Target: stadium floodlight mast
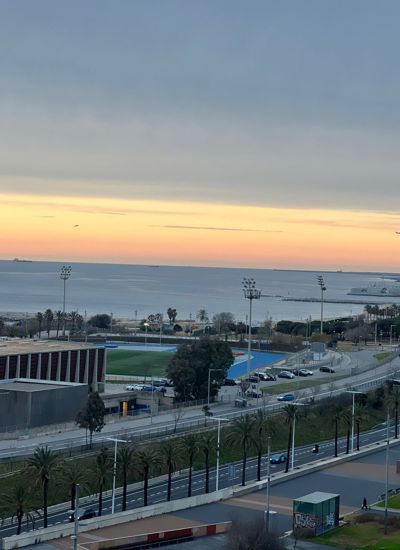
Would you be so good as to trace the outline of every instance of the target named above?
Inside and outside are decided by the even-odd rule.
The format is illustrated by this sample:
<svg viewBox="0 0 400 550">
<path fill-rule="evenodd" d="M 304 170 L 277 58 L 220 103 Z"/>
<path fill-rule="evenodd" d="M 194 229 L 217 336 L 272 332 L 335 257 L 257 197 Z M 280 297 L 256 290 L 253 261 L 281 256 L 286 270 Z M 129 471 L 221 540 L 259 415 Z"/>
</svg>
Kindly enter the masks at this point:
<svg viewBox="0 0 400 550">
<path fill-rule="evenodd" d="M 60 277 L 63 281 L 63 327 L 62 334 L 64 338 L 65 336 L 65 331 L 66 321 L 65 314 L 66 292 L 66 281 L 70 278 L 72 269 L 70 265 L 63 265 L 61 269 Z"/>
<path fill-rule="evenodd" d="M 257 289 L 255 280 L 252 278 L 248 278 L 244 277 L 242 283 L 243 292 L 245 298 L 249 300 L 249 318 L 248 341 L 247 368 L 247 378 L 250 374 L 251 354 L 251 338 L 252 330 L 251 332 L 252 324 L 252 303 L 254 299 L 260 299 L 261 295 L 261 290 Z"/>
<path fill-rule="evenodd" d="M 320 331 L 321 336 L 323 333 L 323 305 L 324 295 L 324 291 L 326 291 L 326 288 L 322 274 L 317 277 L 318 285 L 320 286 L 321 290 L 321 312 Z"/>
</svg>

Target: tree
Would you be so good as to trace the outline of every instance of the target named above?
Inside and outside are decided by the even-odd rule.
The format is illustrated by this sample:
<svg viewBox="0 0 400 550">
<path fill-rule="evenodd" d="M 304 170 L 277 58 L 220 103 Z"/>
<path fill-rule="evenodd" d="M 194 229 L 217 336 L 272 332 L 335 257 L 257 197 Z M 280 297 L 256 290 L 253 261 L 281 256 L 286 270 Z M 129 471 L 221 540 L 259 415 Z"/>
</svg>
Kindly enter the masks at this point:
<svg viewBox="0 0 400 550">
<path fill-rule="evenodd" d="M 40 340 L 42 328 L 43 322 L 43 315 L 41 312 L 37 312 L 36 317 L 36 318 L 38 325 L 38 334 Z"/>
<path fill-rule="evenodd" d="M 122 507 L 122 511 L 126 511 L 127 495 L 128 475 L 133 463 L 134 456 L 134 452 L 133 447 L 128 445 L 123 445 L 118 451 L 117 460 L 118 470 L 123 484 Z"/>
<path fill-rule="evenodd" d="M 205 493 L 209 493 L 209 478 L 210 462 L 210 458 L 214 451 L 216 446 L 215 439 L 215 433 L 210 431 L 203 434 L 199 439 L 199 451 L 203 454 L 204 458 L 205 474 Z"/>
<path fill-rule="evenodd" d="M 286 459 L 285 472 L 287 473 L 289 469 L 290 456 L 291 444 L 293 429 L 294 420 L 296 412 L 296 406 L 292 404 L 287 404 L 283 409 L 283 410 L 285 416 L 285 420 L 289 427 L 288 437 L 288 441 Z"/>
<path fill-rule="evenodd" d="M 227 443 L 240 446 L 242 451 L 242 486 L 245 486 L 246 480 L 246 468 L 247 456 L 252 439 L 255 419 L 253 415 L 245 414 L 245 415 L 235 418 L 229 430 L 227 437 Z"/>
<path fill-rule="evenodd" d="M 35 451 L 32 457 L 28 458 L 28 468 L 33 471 L 38 475 L 39 481 L 42 487 L 43 495 L 43 524 L 44 528 L 47 528 L 48 520 L 48 515 L 47 511 L 48 505 L 48 490 L 51 477 L 58 467 L 60 461 L 58 455 L 52 451 L 47 447 L 38 447 Z"/>
<path fill-rule="evenodd" d="M 258 518 L 250 521 L 240 519 L 236 519 L 232 524 L 232 528 L 228 531 L 226 543 L 223 547 L 223 550 L 285 550 L 286 546 L 285 539 L 281 539 L 278 534 L 265 529 L 263 518 Z"/>
<path fill-rule="evenodd" d="M 350 448 L 350 436 L 352 424 L 352 414 L 351 410 L 347 409 L 346 408 L 343 412 L 342 417 L 346 427 L 346 454 L 349 454 Z"/>
<path fill-rule="evenodd" d="M 355 407 L 355 413 L 354 417 L 356 425 L 356 448 L 358 452 L 360 449 L 360 427 L 365 418 L 366 414 L 365 405 L 359 404 L 358 403 Z"/>
<path fill-rule="evenodd" d="M 214 315 L 212 319 L 213 324 L 218 333 L 218 334 L 225 333 L 226 336 L 230 331 L 235 330 L 235 319 L 233 313 L 229 312 L 222 312 Z"/>
<path fill-rule="evenodd" d="M 60 310 L 59 310 L 55 312 L 56 318 L 56 338 L 58 338 L 59 332 L 61 328 L 63 317 L 63 312 Z"/>
<path fill-rule="evenodd" d="M 71 311 L 69 315 L 69 319 L 71 324 L 70 327 L 70 333 L 73 334 L 75 333 L 76 329 L 77 320 L 78 316 L 79 315 L 77 311 Z"/>
<path fill-rule="evenodd" d="M 35 515 L 39 517 L 40 515 L 38 511 L 33 490 L 29 485 L 22 480 L 18 480 L 16 484 L 11 487 L 7 492 L 1 495 L 2 510 L 5 516 L 11 514 L 11 519 L 13 522 L 14 516 L 17 520 L 17 530 L 16 534 L 19 535 L 21 532 L 22 522 L 25 515 L 27 523 L 30 521 L 34 524 Z"/>
<path fill-rule="evenodd" d="M 341 421 L 343 414 L 343 407 L 340 405 L 335 405 L 333 408 L 333 420 L 335 427 L 335 437 L 334 456 L 337 457 L 338 455 L 338 441 L 339 425 Z"/>
<path fill-rule="evenodd" d="M 257 480 L 260 481 L 261 479 L 261 468 L 262 456 L 266 450 L 266 446 L 267 438 L 271 436 L 274 432 L 274 428 L 271 420 L 264 410 L 258 409 L 254 416 L 254 421 L 253 428 L 251 436 L 252 442 L 256 450 L 257 454 Z"/>
<path fill-rule="evenodd" d="M 104 489 L 112 476 L 112 466 L 113 464 L 111 459 L 108 455 L 106 449 L 103 448 L 100 453 L 96 457 L 95 461 L 94 476 L 94 480 L 95 486 L 99 496 L 98 499 L 98 515 L 101 516 L 102 515 L 103 493 Z"/>
<path fill-rule="evenodd" d="M 201 309 L 197 312 L 197 316 L 196 316 L 198 320 L 202 325 L 204 335 L 205 331 L 206 324 L 209 320 L 208 314 L 206 310 L 205 309 Z"/>
<path fill-rule="evenodd" d="M 104 420 L 105 412 L 105 408 L 104 403 L 97 391 L 89 394 L 86 406 L 78 414 L 76 418 L 76 423 L 80 428 L 84 428 L 90 433 L 89 447 L 92 448 L 92 438 L 94 432 L 101 432 L 101 431 L 105 424 Z"/>
<path fill-rule="evenodd" d="M 74 462 L 70 463 L 64 464 L 60 472 L 62 482 L 68 484 L 70 493 L 70 506 L 71 510 L 75 510 L 76 492 L 76 487 L 78 484 L 82 487 L 86 486 L 87 482 L 87 472 L 82 467 L 79 463 Z"/>
<path fill-rule="evenodd" d="M 183 456 L 187 458 L 189 470 L 188 475 L 188 491 L 187 496 L 191 498 L 192 492 L 192 476 L 193 466 L 194 460 L 199 451 L 199 439 L 197 434 L 190 434 L 182 439 L 181 448 Z"/>
<path fill-rule="evenodd" d="M 204 415 L 204 425 L 206 428 L 207 424 L 207 418 L 213 416 L 213 413 L 208 405 L 207 404 L 202 407 L 202 411 Z"/>
<path fill-rule="evenodd" d="M 169 307 L 167 310 L 167 314 L 169 319 L 169 323 L 171 326 L 175 323 L 177 315 L 177 310 L 174 308 Z"/>
<path fill-rule="evenodd" d="M 161 463 L 161 458 L 158 451 L 156 449 L 149 446 L 140 451 L 136 452 L 136 458 L 135 465 L 138 471 L 142 474 L 144 483 L 143 488 L 143 505 L 146 506 L 148 505 L 148 489 L 149 479 L 150 473 L 154 470 L 158 468 Z"/>
<path fill-rule="evenodd" d="M 98 314 L 91 317 L 88 322 L 93 327 L 100 329 L 110 329 L 111 319 L 110 315 L 103 313 L 105 314 Z"/>
<path fill-rule="evenodd" d="M 167 468 L 168 481 L 167 482 L 167 501 L 171 501 L 172 479 L 172 475 L 178 467 L 179 461 L 179 445 L 176 439 L 168 439 L 161 444 L 160 449 L 160 455 L 163 459 L 163 461 Z"/>
<path fill-rule="evenodd" d="M 216 340 L 212 340 L 206 336 L 188 344 L 183 344 L 179 346 L 177 351 L 173 356 L 167 368 L 167 375 L 172 381 L 175 388 L 176 399 L 180 401 L 202 399 L 206 398 L 208 394 L 208 383 L 209 369 L 213 368 L 213 382 L 210 387 L 210 395 L 211 397 L 217 394 L 219 386 L 226 377 L 228 368 L 233 364 L 234 358 L 231 349 L 227 343 Z"/>
<path fill-rule="evenodd" d="M 48 337 L 50 337 L 50 332 L 54 318 L 54 315 L 52 310 L 50 309 L 46 309 L 43 318 L 45 322 L 47 334 L 48 334 Z"/>
<path fill-rule="evenodd" d="M 394 411 L 395 419 L 395 439 L 399 438 L 398 437 L 399 412 L 400 398 L 400 387 L 396 384 L 391 383 L 389 382 L 385 389 L 385 398 L 386 404 L 390 409 Z"/>
</svg>

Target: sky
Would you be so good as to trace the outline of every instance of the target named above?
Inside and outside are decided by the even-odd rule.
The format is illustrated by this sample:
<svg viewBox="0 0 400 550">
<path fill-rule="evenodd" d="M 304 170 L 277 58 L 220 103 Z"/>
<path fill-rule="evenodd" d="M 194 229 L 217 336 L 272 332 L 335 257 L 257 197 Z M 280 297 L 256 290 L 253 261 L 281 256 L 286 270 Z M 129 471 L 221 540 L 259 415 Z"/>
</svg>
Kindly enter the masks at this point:
<svg viewBox="0 0 400 550">
<path fill-rule="evenodd" d="M 0 199 L 2 204 L 0 258 L 149 264 L 399 272 L 400 232 L 400 56 L 400 3 L 396 0 L 147 0 L 34 0 L 0 0 Z"/>
</svg>

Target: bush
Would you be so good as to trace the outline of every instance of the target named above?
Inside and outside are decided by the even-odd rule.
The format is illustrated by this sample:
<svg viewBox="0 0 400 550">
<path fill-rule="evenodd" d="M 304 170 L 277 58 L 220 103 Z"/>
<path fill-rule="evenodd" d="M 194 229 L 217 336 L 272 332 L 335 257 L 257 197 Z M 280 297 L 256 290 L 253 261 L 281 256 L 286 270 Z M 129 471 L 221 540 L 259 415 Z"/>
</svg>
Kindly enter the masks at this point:
<svg viewBox="0 0 400 550">
<path fill-rule="evenodd" d="M 284 550 L 285 546 L 283 542 L 276 533 L 272 532 L 266 533 L 263 518 L 259 518 L 252 521 L 246 521 L 239 519 L 234 520 L 231 529 L 228 534 L 228 540 L 224 547 L 225 550 Z"/>
</svg>

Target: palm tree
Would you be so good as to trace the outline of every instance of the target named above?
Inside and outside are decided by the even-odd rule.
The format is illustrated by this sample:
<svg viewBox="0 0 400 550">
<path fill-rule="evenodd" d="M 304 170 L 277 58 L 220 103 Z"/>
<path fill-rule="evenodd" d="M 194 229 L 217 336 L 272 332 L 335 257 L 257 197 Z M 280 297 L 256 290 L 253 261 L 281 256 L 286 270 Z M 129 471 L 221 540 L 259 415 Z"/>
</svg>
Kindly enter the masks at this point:
<svg viewBox="0 0 400 550">
<path fill-rule="evenodd" d="M 38 447 L 35 451 L 33 456 L 28 459 L 28 468 L 36 472 L 42 485 L 43 497 L 43 524 L 44 528 L 47 528 L 48 520 L 48 515 L 47 511 L 48 503 L 48 493 L 49 483 L 52 475 L 58 468 L 60 460 L 58 455 L 52 451 L 47 447 Z"/>
<path fill-rule="evenodd" d="M 111 459 L 108 455 L 106 450 L 102 449 L 100 453 L 96 457 L 95 462 L 94 479 L 95 485 L 99 495 L 98 506 L 98 515 L 101 516 L 102 515 L 103 491 L 112 476 L 112 465 L 113 463 Z"/>
<path fill-rule="evenodd" d="M 157 468 L 158 468 L 161 462 L 161 458 L 158 452 L 155 448 L 146 447 L 142 450 L 137 452 L 135 456 L 135 465 L 137 469 L 143 476 L 144 485 L 143 487 L 144 491 L 143 498 L 144 502 L 144 506 L 148 506 L 148 486 L 150 473 Z"/>
<path fill-rule="evenodd" d="M 76 492 L 76 487 L 78 484 L 82 487 L 87 485 L 87 475 L 86 470 L 84 470 L 81 464 L 74 462 L 69 462 L 64 464 L 60 472 L 61 476 L 61 481 L 69 486 L 71 510 L 75 510 Z"/>
<path fill-rule="evenodd" d="M 37 312 L 36 317 L 36 319 L 38 323 L 38 334 L 40 340 L 41 335 L 43 320 L 43 315 L 41 312 Z"/>
<path fill-rule="evenodd" d="M 197 434 L 190 434 L 182 439 L 181 446 L 183 456 L 187 458 L 188 462 L 189 469 L 188 476 L 188 492 L 187 496 L 191 498 L 192 490 L 192 475 L 194 459 L 199 451 L 199 439 Z"/>
<path fill-rule="evenodd" d="M 60 310 L 59 310 L 55 312 L 56 318 L 56 338 L 58 338 L 59 332 L 61 327 L 63 316 L 63 312 Z"/>
<path fill-rule="evenodd" d="M 352 424 L 352 411 L 349 409 L 345 409 L 342 414 L 342 418 L 345 424 L 346 430 L 346 454 L 349 454 L 350 446 L 350 436 Z"/>
<path fill-rule="evenodd" d="M 338 443 L 339 427 L 343 414 L 343 407 L 340 405 L 335 405 L 333 408 L 333 413 L 332 417 L 335 427 L 335 437 L 334 456 L 337 457 L 338 455 Z"/>
<path fill-rule="evenodd" d="M 122 511 L 126 511 L 127 493 L 127 484 L 128 474 L 131 468 L 133 461 L 134 453 L 133 446 L 125 445 L 119 449 L 117 457 L 117 462 L 119 473 L 122 478 L 123 486 Z"/>
<path fill-rule="evenodd" d="M 246 466 L 248 450 L 252 441 L 255 419 L 253 415 L 245 414 L 245 415 L 235 418 L 229 430 L 227 437 L 227 443 L 236 444 L 241 447 L 242 451 L 242 486 L 245 486 L 246 478 Z"/>
<path fill-rule="evenodd" d="M 285 416 L 285 420 L 289 427 L 288 438 L 288 442 L 286 460 L 285 472 L 287 473 L 289 469 L 290 453 L 293 428 L 294 420 L 296 412 L 296 406 L 292 404 L 287 404 L 283 409 L 283 411 Z"/>
<path fill-rule="evenodd" d="M 17 520 L 17 535 L 21 534 L 22 521 L 25 515 L 27 522 L 31 521 L 34 525 L 35 513 L 38 517 L 40 515 L 36 507 L 36 503 L 34 498 L 34 494 L 31 487 L 22 480 L 19 480 L 16 485 L 12 486 L 12 488 L 2 495 L 1 498 L 2 505 L 7 512 L 11 512 L 12 522 L 15 516 Z"/>
<path fill-rule="evenodd" d="M 386 388 L 385 396 L 386 406 L 394 411 L 395 419 L 395 439 L 399 438 L 398 437 L 399 409 L 400 401 L 400 387 L 396 384 L 388 384 Z"/>
<path fill-rule="evenodd" d="M 49 338 L 50 336 L 50 332 L 54 318 L 54 315 L 52 310 L 50 309 L 46 309 L 46 310 L 43 317 L 44 320 L 46 325 L 46 329 L 48 336 Z"/>
<path fill-rule="evenodd" d="M 252 436 L 251 435 L 252 442 L 257 452 L 257 480 L 260 481 L 261 479 L 261 468 L 262 456 L 266 449 L 266 444 L 268 436 L 271 436 L 275 431 L 274 426 L 271 421 L 270 417 L 268 416 L 264 410 L 259 409 L 254 416 L 254 420 Z"/>
<path fill-rule="evenodd" d="M 358 404 L 357 404 L 355 408 L 355 413 L 354 417 L 356 425 L 357 436 L 356 441 L 356 448 L 358 452 L 360 449 L 360 427 L 366 415 L 366 410 L 364 405 Z"/>
<path fill-rule="evenodd" d="M 172 481 L 172 475 L 178 467 L 179 461 L 179 442 L 175 439 L 169 439 L 162 443 L 160 447 L 160 453 L 167 468 L 168 475 L 167 490 L 167 501 L 171 501 Z"/>
<path fill-rule="evenodd" d="M 204 309 L 200 309 L 197 313 L 197 318 L 202 325 L 203 329 L 203 333 L 204 335 L 205 331 L 206 324 L 209 320 L 208 314 L 206 310 Z"/>
<path fill-rule="evenodd" d="M 75 333 L 75 329 L 77 320 L 78 312 L 76 311 L 72 311 L 71 313 L 70 311 L 69 318 L 71 323 L 70 330 L 71 335 Z"/>
<path fill-rule="evenodd" d="M 205 493 L 209 493 L 209 478 L 210 462 L 210 458 L 216 447 L 215 438 L 215 433 L 210 431 L 203 434 L 199 439 L 199 448 L 202 453 L 204 457 L 205 473 Z"/>
</svg>

